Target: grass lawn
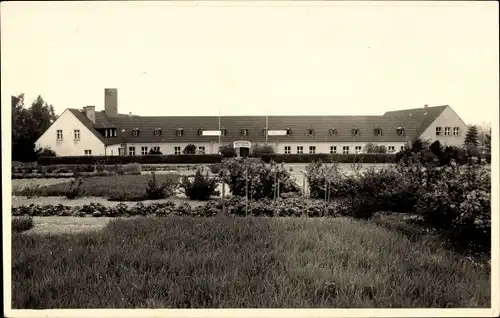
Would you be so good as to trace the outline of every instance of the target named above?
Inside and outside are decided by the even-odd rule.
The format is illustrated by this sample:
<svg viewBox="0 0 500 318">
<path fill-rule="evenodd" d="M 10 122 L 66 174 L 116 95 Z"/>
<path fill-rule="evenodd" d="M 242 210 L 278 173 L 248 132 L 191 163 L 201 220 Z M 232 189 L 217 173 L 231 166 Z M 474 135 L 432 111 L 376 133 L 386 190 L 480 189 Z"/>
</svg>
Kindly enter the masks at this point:
<svg viewBox="0 0 500 318">
<path fill-rule="evenodd" d="M 488 268 L 478 266 L 449 251 L 438 249 L 422 241 L 410 241 L 403 235 L 367 221 L 358 221 L 347 218 L 328 219 L 227 217 L 202 218 L 172 217 L 162 218 L 114 219 L 103 230 L 76 234 L 12 234 L 12 263 L 13 309 L 68 308 L 213 308 L 382 307 L 490 307 L 490 274 Z"/>
<path fill-rule="evenodd" d="M 104 197 L 108 198 L 113 197 L 117 197 L 133 199 L 143 197 L 149 180 L 151 179 L 151 175 L 115 175 L 117 176 L 95 177 L 82 178 L 81 192 L 79 196 L 96 197 Z M 68 187 L 68 182 L 41 186 L 38 190 L 38 194 L 41 196 L 64 196 L 65 192 Z M 175 174 L 163 174 L 161 175 L 156 175 L 156 179 L 157 183 L 162 183 L 174 179 L 180 179 L 179 175 Z M 23 195 L 20 189 L 14 189 L 13 195 Z"/>
</svg>

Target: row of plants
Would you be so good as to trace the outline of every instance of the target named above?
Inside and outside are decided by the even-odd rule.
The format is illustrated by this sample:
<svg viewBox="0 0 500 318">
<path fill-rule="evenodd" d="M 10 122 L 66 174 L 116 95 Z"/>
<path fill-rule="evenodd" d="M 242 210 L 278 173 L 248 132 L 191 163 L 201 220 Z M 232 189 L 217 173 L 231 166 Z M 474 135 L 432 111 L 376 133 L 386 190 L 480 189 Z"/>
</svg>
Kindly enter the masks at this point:
<svg viewBox="0 0 500 318">
<path fill-rule="evenodd" d="M 35 204 L 12 207 L 12 215 L 16 217 L 27 216 L 72 216 L 83 217 L 87 216 L 102 217 L 159 216 L 177 215 L 210 217 L 221 214 L 223 206 L 222 200 L 211 200 L 202 205 L 193 208 L 189 203 L 185 202 L 179 204 L 169 201 L 162 203 L 154 203 L 146 205 L 140 202 L 133 205 L 129 205 L 122 203 L 112 206 L 107 206 L 97 203 L 92 203 L 81 206 L 51 205 L 41 205 Z M 319 217 L 347 215 L 349 210 L 341 204 L 332 202 L 328 204 L 321 200 L 305 200 L 298 198 L 282 198 L 274 201 L 267 199 L 248 202 L 241 197 L 233 196 L 224 200 L 225 214 L 240 216 L 296 217 Z"/>
<path fill-rule="evenodd" d="M 306 172 L 311 198 L 322 199 L 327 201 L 342 198 L 347 201 L 353 216 L 365 218 L 371 218 L 376 211 L 387 211 L 416 214 L 423 218 L 426 225 L 441 231 L 458 246 L 465 248 L 475 248 L 488 251 L 490 247 L 491 221 L 491 179 L 490 172 L 484 165 L 472 160 L 462 167 L 452 162 L 448 165 L 441 165 L 438 159 L 432 162 L 427 162 L 422 158 L 423 154 L 419 153 L 400 161 L 397 165 L 380 169 L 370 168 L 362 173 L 358 172 L 349 176 L 335 165 L 327 165 L 317 162 L 308 166 Z"/>
</svg>

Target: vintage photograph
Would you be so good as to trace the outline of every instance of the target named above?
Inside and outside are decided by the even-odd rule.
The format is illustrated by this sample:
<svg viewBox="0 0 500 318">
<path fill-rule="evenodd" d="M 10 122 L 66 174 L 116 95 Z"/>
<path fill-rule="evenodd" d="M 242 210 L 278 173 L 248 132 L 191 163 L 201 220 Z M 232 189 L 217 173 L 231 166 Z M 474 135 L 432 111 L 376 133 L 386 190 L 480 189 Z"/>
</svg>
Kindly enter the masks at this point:
<svg viewBox="0 0 500 318">
<path fill-rule="evenodd" d="M 499 215 L 492 206 L 497 199 L 498 151 L 499 56 L 498 2 L 253 1 L 93 1 L 33 2 L 9 1 L 1 4 L 2 148 L 4 215 L 4 266 L 10 268 L 7 304 L 9 310 L 76 309 L 380 309 L 455 308 L 492 309 L 498 302 L 491 273 L 500 269 L 492 263 L 492 228 Z"/>
</svg>

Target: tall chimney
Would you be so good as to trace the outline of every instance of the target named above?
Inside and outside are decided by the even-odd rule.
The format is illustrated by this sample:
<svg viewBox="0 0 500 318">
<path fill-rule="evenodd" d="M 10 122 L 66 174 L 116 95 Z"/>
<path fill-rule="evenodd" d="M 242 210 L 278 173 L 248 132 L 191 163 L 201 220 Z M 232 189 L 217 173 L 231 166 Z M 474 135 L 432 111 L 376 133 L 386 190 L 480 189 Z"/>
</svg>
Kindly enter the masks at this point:
<svg viewBox="0 0 500 318">
<path fill-rule="evenodd" d="M 84 111 L 87 118 L 93 122 L 95 125 L 96 119 L 95 110 L 95 106 L 86 106 L 85 108 L 84 106 Z"/>
<path fill-rule="evenodd" d="M 428 108 L 428 104 L 426 104 L 425 103 L 424 108 Z"/>
<path fill-rule="evenodd" d="M 105 88 L 105 104 L 104 102 L 105 110 L 105 114 L 110 117 L 116 117 L 118 116 L 118 112 L 117 108 L 118 104 L 117 93 L 117 89 L 115 88 Z"/>
</svg>

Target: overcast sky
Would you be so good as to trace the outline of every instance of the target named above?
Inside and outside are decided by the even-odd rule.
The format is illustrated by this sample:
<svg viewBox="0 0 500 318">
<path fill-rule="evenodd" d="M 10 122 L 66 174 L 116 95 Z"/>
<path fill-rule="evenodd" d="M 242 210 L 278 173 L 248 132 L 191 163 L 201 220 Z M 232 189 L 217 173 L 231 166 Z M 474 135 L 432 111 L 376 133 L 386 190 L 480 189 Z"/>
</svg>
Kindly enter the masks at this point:
<svg viewBox="0 0 500 318">
<path fill-rule="evenodd" d="M 138 2 L 124 3 L 94 2 L 1 2 L 2 87 L 3 105 L 10 103 L 8 96 L 24 92 L 29 103 L 40 93 L 60 114 L 64 109 L 95 105 L 98 111 L 104 108 L 104 88 L 118 88 L 119 112 L 143 115 L 217 115 L 219 108 L 222 115 L 294 114 L 337 115 L 381 114 L 389 110 L 448 104 L 469 124 L 497 120 L 499 107 L 498 2 L 391 2 L 332 2 L 250 3 L 242 2 Z"/>
</svg>

